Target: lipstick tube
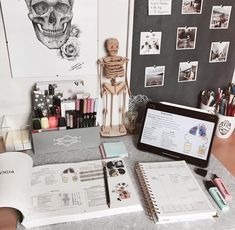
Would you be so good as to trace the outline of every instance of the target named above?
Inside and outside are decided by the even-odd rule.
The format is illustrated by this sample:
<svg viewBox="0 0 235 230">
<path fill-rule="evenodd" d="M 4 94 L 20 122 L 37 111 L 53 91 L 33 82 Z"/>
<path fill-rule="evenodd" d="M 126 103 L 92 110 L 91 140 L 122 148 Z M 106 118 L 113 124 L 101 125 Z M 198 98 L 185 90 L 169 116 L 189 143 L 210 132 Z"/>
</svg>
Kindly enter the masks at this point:
<svg viewBox="0 0 235 230">
<path fill-rule="evenodd" d="M 216 187 L 212 181 L 206 181 L 205 184 L 206 187 L 212 197 L 218 206 L 221 210 L 222 211 L 227 211 L 229 210 L 229 206 L 228 205 L 221 194 L 217 187 Z"/>
<path fill-rule="evenodd" d="M 227 187 L 225 185 L 221 178 L 219 177 L 215 174 L 213 176 L 213 182 L 217 187 L 225 200 L 227 201 L 231 201 L 232 199 L 232 195 L 229 191 Z"/>
</svg>

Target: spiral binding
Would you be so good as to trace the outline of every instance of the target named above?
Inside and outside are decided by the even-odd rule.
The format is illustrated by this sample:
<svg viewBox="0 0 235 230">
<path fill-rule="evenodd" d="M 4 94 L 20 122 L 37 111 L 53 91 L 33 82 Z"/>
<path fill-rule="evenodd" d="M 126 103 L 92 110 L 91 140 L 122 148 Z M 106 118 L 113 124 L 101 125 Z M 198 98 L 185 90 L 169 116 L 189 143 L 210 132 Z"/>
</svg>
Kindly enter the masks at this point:
<svg viewBox="0 0 235 230">
<path fill-rule="evenodd" d="M 158 217 L 160 213 L 160 211 L 158 207 L 156 199 L 153 193 L 148 179 L 143 166 L 139 163 L 138 163 L 135 168 L 137 173 L 137 175 L 141 188 L 143 195 L 143 197 L 145 204 L 147 212 L 147 214 L 151 220 L 152 220 L 156 223 L 158 221 Z"/>
</svg>

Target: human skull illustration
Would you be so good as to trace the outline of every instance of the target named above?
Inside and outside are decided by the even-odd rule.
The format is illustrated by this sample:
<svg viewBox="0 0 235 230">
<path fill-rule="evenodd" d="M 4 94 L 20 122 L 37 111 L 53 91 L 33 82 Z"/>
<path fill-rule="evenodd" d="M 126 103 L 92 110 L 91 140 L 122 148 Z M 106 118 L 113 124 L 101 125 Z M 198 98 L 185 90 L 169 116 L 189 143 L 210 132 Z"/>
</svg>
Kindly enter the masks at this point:
<svg viewBox="0 0 235 230">
<path fill-rule="evenodd" d="M 68 39 L 70 35 L 71 26 L 71 22 L 73 17 L 73 13 L 72 11 L 74 0 L 25 0 L 29 11 L 28 15 L 33 24 L 33 25 L 37 39 L 50 49 L 59 49 Z"/>
</svg>

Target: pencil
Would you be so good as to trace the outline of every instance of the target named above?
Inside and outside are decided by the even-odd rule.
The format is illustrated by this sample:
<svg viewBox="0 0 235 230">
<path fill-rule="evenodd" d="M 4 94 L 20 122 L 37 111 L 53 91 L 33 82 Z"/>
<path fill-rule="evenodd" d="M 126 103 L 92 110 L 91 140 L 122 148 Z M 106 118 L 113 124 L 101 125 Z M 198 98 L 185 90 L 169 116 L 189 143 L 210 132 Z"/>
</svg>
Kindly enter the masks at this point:
<svg viewBox="0 0 235 230">
<path fill-rule="evenodd" d="M 109 208 L 110 208 L 110 201 L 109 188 L 108 184 L 107 171 L 105 165 L 103 168 L 104 179 L 105 189 L 106 201 Z"/>
</svg>

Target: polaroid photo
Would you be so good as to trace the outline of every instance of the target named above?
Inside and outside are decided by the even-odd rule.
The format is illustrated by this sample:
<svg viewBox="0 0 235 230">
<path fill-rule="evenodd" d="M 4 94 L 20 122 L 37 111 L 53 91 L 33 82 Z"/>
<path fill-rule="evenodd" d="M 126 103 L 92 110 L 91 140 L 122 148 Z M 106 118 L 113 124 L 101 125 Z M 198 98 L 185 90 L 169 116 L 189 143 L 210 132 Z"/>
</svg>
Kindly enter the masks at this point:
<svg viewBox="0 0 235 230">
<path fill-rule="evenodd" d="M 173 0 L 148 0 L 148 15 L 171 15 L 172 1 Z"/>
<path fill-rule="evenodd" d="M 178 27 L 177 30 L 176 46 L 176 50 L 191 49 L 195 49 L 196 39 L 197 31 L 197 27 Z"/>
<path fill-rule="evenodd" d="M 202 12 L 203 0 L 182 0 L 182 14 L 201 14 Z"/>
<path fill-rule="evenodd" d="M 161 40 L 162 32 L 141 32 L 140 43 L 140 55 L 149 55 L 160 54 Z"/>
<path fill-rule="evenodd" d="M 152 87 L 163 86 L 164 84 L 165 70 L 165 66 L 153 66 L 151 67 L 146 67 L 145 70 L 145 87 Z"/>
<path fill-rule="evenodd" d="M 209 63 L 224 62 L 228 61 L 227 60 L 227 58 L 229 47 L 230 42 L 226 41 L 227 42 L 213 42 L 211 43 L 211 47 L 209 59 Z"/>
<path fill-rule="evenodd" d="M 187 62 L 180 62 L 179 65 L 178 82 L 185 82 L 196 81 L 197 77 L 198 63 L 198 61 L 193 61 L 189 62 L 189 61 Z"/>
<path fill-rule="evenodd" d="M 210 27 L 210 29 L 227 29 L 229 25 L 229 23 L 231 12 L 232 6 L 226 6 L 220 5 L 222 6 L 213 6 L 211 14 Z"/>
</svg>

